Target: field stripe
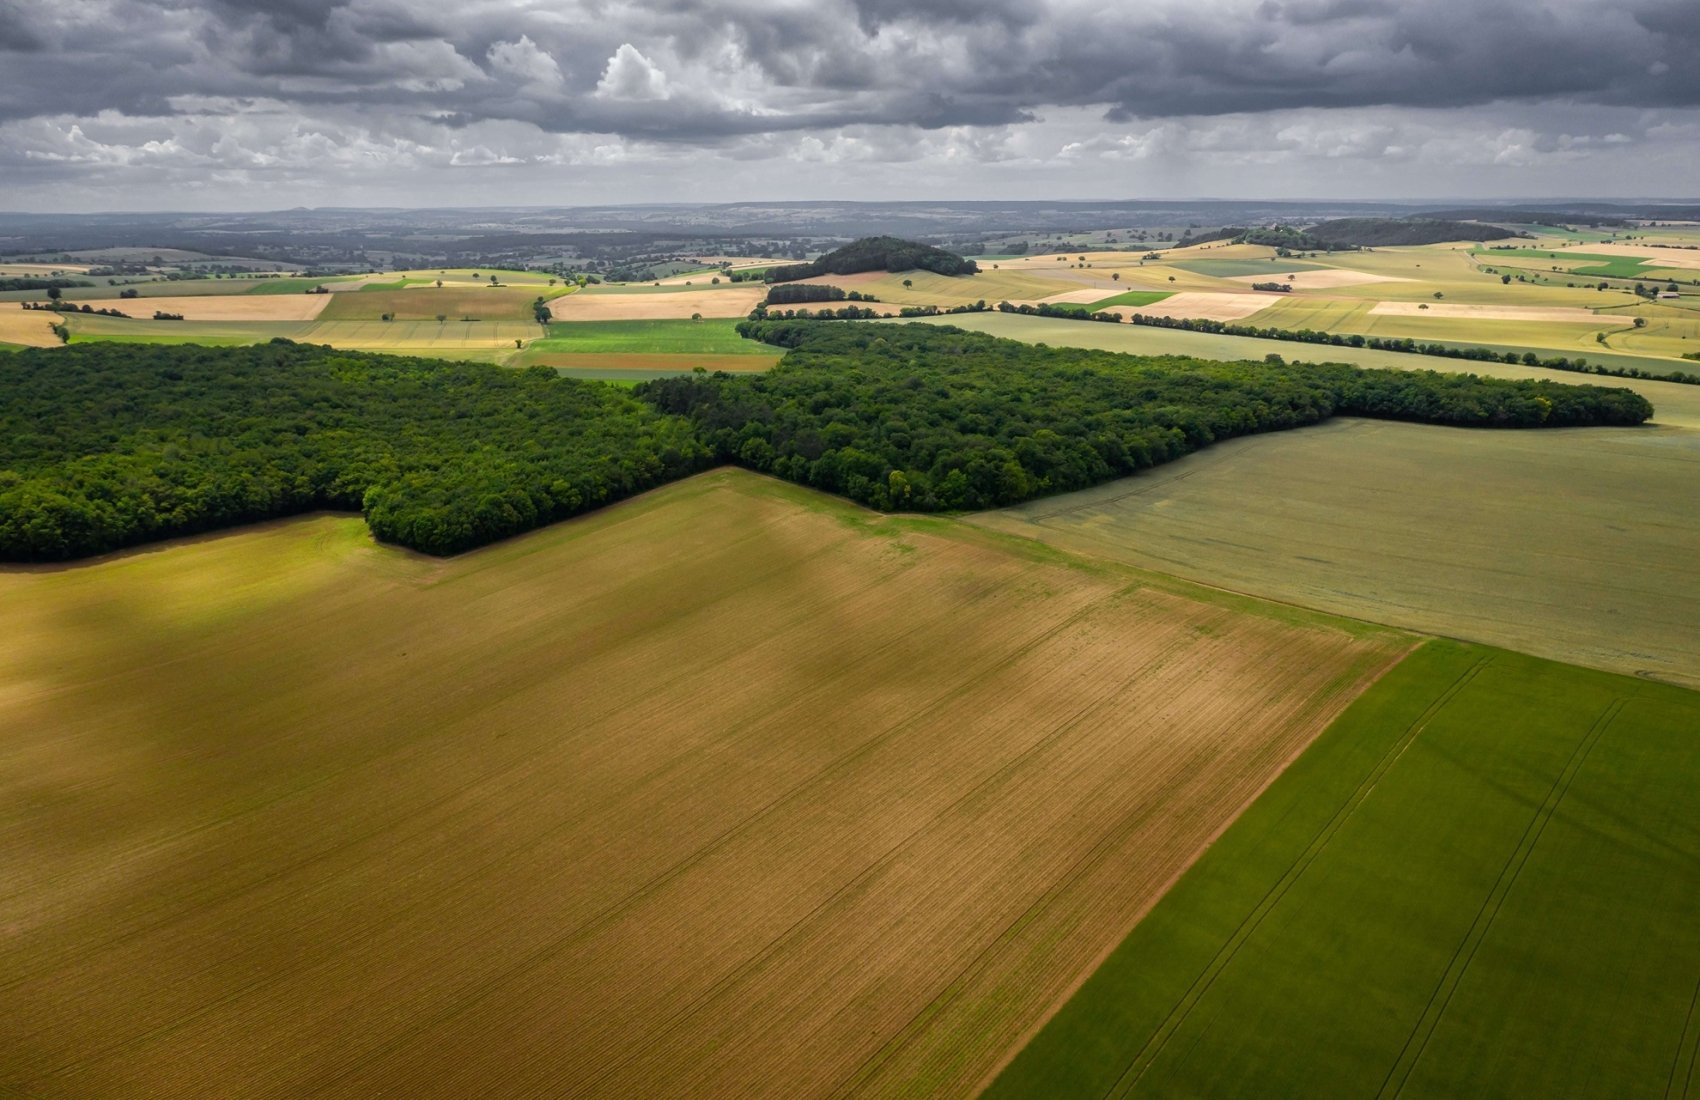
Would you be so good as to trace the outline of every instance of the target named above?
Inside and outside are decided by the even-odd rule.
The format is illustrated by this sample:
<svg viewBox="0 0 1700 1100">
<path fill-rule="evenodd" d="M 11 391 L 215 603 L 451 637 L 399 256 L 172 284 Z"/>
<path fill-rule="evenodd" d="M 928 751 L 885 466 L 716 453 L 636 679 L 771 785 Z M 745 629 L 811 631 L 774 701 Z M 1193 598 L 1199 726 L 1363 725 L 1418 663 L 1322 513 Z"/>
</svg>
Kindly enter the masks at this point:
<svg viewBox="0 0 1700 1100">
<path fill-rule="evenodd" d="M 1697 1057 L 1700 1053 L 1700 979 L 1697 979 L 1695 988 L 1685 1020 L 1683 1033 L 1680 1039 L 1667 1082 L 1664 1100 L 1687 1100 L 1692 1084 Z"/>
<path fill-rule="evenodd" d="M 1422 711 L 1382 758 L 1235 930 L 1156 1031 L 1148 1039 L 1104 1096 L 1119 1097 L 1128 1096 L 1242 947 L 1302 875 L 1312 865 L 1379 783 L 1424 731 L 1430 722 L 1494 660 L 1492 653 L 1480 658 Z"/>
<path fill-rule="evenodd" d="M 1376 1097 L 1398 1097 L 1427 1048 L 1432 1036 L 1475 956 L 1497 918 L 1504 901 L 1590 753 L 1627 704 L 1626 697 L 1612 700 L 1577 744 L 1561 773 L 1553 782 L 1542 804 L 1537 808 L 1466 933 L 1461 940 L 1398 1057 L 1389 1070 Z"/>
</svg>

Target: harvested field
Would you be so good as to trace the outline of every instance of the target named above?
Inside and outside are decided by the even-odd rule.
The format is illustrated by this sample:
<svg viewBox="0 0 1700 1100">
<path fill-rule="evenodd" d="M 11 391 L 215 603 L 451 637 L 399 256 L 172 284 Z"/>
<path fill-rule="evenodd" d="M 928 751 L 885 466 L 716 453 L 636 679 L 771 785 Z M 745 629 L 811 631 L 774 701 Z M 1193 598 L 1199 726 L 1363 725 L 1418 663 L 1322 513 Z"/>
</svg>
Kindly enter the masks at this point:
<svg viewBox="0 0 1700 1100">
<path fill-rule="evenodd" d="M 1143 475 L 973 518 L 976 523 L 1241 591 L 1386 624 L 1509 647 L 1563 661 L 1700 687 L 1700 591 L 1690 578 L 1700 547 L 1700 516 L 1692 506 L 1700 474 L 1700 431 L 1676 428 L 1556 430 L 1537 433 L 1487 433 L 1377 421 L 1341 420 L 1301 430 L 1230 441 Z M 1643 394 L 1659 384 L 1629 380 Z M 1693 389 L 1665 383 L 1661 391 Z"/>
<path fill-rule="evenodd" d="M 1042 303 L 1053 304 L 1090 304 L 1101 301 L 1107 296 L 1114 293 L 1113 289 L 1109 290 L 1097 287 L 1068 291 L 1047 296 L 1037 300 L 1034 304 Z"/>
<path fill-rule="evenodd" d="M 738 285 L 704 289 L 667 290 L 660 293 L 634 293 L 617 289 L 584 291 L 550 304 L 556 320 L 564 322 L 642 320 L 687 320 L 696 312 L 707 318 L 742 318 L 765 297 L 766 289 L 763 285 Z"/>
<path fill-rule="evenodd" d="M 1228 321 L 1241 320 L 1275 304 L 1275 298 L 1267 294 L 1199 291 L 1180 291 L 1155 304 L 1141 307 L 1117 307 L 1109 311 L 1126 316 L 1135 313 L 1151 316 Z"/>
<path fill-rule="evenodd" d="M 446 285 L 442 288 L 422 286 L 399 290 L 364 290 L 327 295 L 311 295 L 330 302 L 321 316 L 326 321 L 377 321 L 387 312 L 397 321 L 433 321 L 440 314 L 455 324 L 466 317 L 489 322 L 519 321 L 532 322 L 535 316 L 533 304 L 539 295 L 538 287 L 493 287 L 473 285 Z"/>
<path fill-rule="evenodd" d="M 1428 303 L 1383 301 L 1376 304 L 1369 312 L 1374 315 L 1385 316 L 1538 322 L 1580 323 L 1599 325 L 1602 318 L 1592 310 L 1576 307 L 1548 306 L 1517 306 L 1435 302 Z"/>
<path fill-rule="evenodd" d="M 1112 566 L 1084 566 L 946 521 L 888 520 L 767 479 L 724 470 L 460 559 L 435 562 L 370 545 L 358 520 L 317 516 L 69 568 L 0 572 L 11 645 L 0 651 L 0 871 L 0 1088 L 32 1095 L 303 1096 L 960 1094 L 984 1078 L 1105 953 L 1224 825 L 1371 680 L 1408 648 L 1404 636 L 1193 589 Z"/>
<path fill-rule="evenodd" d="M 186 321 L 306 321 L 318 318 L 334 297 L 329 294 L 229 294 L 198 296 L 161 296 L 118 301 L 114 306 L 138 319 L 151 319 L 153 311 L 181 314 Z"/>
<path fill-rule="evenodd" d="M 15 304 L 0 303 L 0 343 L 46 347 L 59 345 L 60 339 L 52 332 L 52 326 L 60 317 L 49 311 L 27 311 Z"/>
<path fill-rule="evenodd" d="M 1277 281 L 1286 282 L 1298 289 L 1330 289 L 1369 284 L 1411 281 L 1402 278 L 1359 271 L 1337 268 L 1331 269 L 1282 270 L 1259 275 L 1243 275 L 1231 276 L 1228 281 L 1249 284 L 1258 282 Z"/>
</svg>

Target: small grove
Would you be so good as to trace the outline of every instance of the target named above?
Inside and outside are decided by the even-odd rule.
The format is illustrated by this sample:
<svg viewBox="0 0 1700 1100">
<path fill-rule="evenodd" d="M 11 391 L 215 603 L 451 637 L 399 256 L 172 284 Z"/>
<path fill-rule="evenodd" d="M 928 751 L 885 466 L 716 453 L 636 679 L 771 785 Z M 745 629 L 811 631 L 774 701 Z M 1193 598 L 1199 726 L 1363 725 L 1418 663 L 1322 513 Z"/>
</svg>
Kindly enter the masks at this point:
<svg viewBox="0 0 1700 1100">
<path fill-rule="evenodd" d="M 1337 364 L 1225 363 L 1034 346 L 948 328 L 773 320 L 741 323 L 744 335 L 790 350 L 783 363 L 765 375 L 702 374 L 652 381 L 632 390 L 560 377 L 544 366 L 523 370 L 351 352 L 284 341 L 246 348 L 94 344 L 0 355 L 0 559 L 63 561 L 149 541 L 324 508 L 361 510 L 376 538 L 433 554 L 456 553 L 595 508 L 723 461 L 736 463 L 886 510 L 959 510 L 1001 506 L 1130 474 L 1233 436 L 1306 425 L 1340 413 L 1477 427 L 1636 425 L 1653 415 L 1649 402 L 1628 390 L 1421 372 L 1373 371 Z"/>
</svg>

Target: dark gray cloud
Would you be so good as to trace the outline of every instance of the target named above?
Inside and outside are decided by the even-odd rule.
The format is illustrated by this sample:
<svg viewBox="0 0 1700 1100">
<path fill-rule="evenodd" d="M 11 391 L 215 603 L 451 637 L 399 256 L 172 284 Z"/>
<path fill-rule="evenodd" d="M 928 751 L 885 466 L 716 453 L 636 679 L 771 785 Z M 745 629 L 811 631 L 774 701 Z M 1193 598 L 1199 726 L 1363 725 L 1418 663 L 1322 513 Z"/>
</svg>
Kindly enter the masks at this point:
<svg viewBox="0 0 1700 1100">
<path fill-rule="evenodd" d="M 894 149 L 943 147 L 914 133 L 944 133 L 963 156 L 1032 160 L 1039 153 L 1015 136 L 1060 113 L 1084 131 L 1095 118 L 1103 133 L 1069 133 L 1055 144 L 1120 156 L 1160 147 L 1210 151 L 1243 139 L 1245 116 L 1279 119 L 1314 111 L 1293 133 L 1335 133 L 1317 119 L 1351 116 L 1350 134 L 1332 146 L 1366 157 L 1402 155 L 1412 144 L 1360 112 L 1411 119 L 1426 112 L 1454 112 L 1463 129 L 1531 150 L 1578 150 L 1593 142 L 1636 140 L 1700 107 L 1700 3 L 1695 0 L 1143 0 L 1135 5 L 1076 0 L 460 0 L 452 4 L 406 0 L 0 0 L 0 164 L 71 175 L 87 162 L 137 166 L 177 156 L 274 172 L 317 142 L 373 162 L 421 158 L 490 166 L 591 157 L 616 163 L 636 144 L 711 151 L 745 162 L 763 154 L 892 157 Z M 1180 139 L 1170 120 L 1218 137 Z"/>
</svg>

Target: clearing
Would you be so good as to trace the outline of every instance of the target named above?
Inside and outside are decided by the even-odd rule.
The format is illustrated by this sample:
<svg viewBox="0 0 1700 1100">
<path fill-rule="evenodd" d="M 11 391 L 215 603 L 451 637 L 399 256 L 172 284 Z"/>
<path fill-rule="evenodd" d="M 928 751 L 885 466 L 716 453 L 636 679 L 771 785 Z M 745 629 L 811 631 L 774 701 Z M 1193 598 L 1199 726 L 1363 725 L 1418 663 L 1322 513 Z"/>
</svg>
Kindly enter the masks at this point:
<svg viewBox="0 0 1700 1100">
<path fill-rule="evenodd" d="M 1404 636 L 1071 559 L 944 520 L 886 519 L 781 483 L 727 469 L 447 562 L 372 546 L 357 519 L 317 516 L 120 556 L 77 568 L 0 571 L 12 645 L 0 651 L 0 882 L 0 1088 L 29 1094 L 217 1096 L 541 1094 L 696 1096 L 959 1093 L 987 1077 L 1233 817 L 1361 690 L 1409 648 Z"/>
<path fill-rule="evenodd" d="M 1694 1009 L 1700 985 L 1700 839 L 1692 809 L 1700 795 L 1700 694 L 1466 644 L 1430 642 L 1365 693 L 1200 860 L 997 1081 L 989 1097 L 1402 1097 L 1408 1100 L 1692 1096 L 1700 1028 Z"/>
<path fill-rule="evenodd" d="M 1700 587 L 1692 583 L 1692 566 L 1700 552 L 1700 514 L 1691 506 L 1700 476 L 1700 431 L 1671 428 L 1561 430 L 1493 433 L 1344 418 L 1306 429 L 1228 441 L 1145 474 L 971 518 L 974 523 L 1240 591 L 1410 629 L 1507 646 L 1546 657 L 1700 687 Z M 1645 395 L 1654 384 L 1636 381 L 1632 386 Z"/>
</svg>

